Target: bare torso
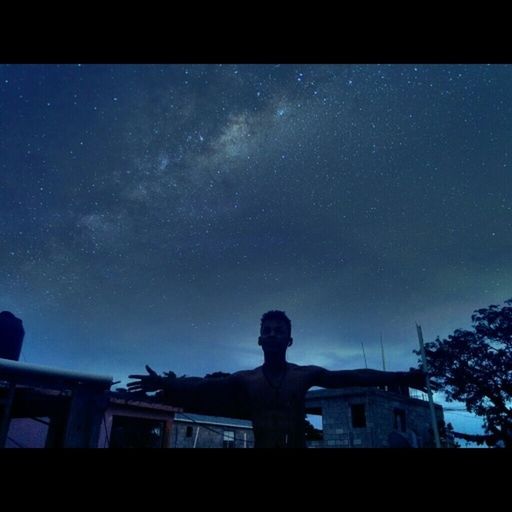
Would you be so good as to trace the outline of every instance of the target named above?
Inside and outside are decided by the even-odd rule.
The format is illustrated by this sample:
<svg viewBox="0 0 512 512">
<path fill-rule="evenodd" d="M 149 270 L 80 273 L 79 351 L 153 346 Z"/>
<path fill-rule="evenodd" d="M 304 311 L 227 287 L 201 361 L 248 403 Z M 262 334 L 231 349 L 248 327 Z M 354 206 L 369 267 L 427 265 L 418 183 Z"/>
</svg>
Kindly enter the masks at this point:
<svg viewBox="0 0 512 512">
<path fill-rule="evenodd" d="M 265 447 L 272 448 L 295 447 L 300 448 L 305 447 L 305 396 L 307 391 L 311 386 L 316 367 L 308 366 L 303 366 L 287 363 L 284 371 L 271 372 L 267 371 L 261 366 L 253 370 L 236 373 L 237 384 L 243 389 L 243 395 L 247 401 L 247 408 L 252 421 L 255 439 L 255 447 L 260 448 Z"/>
</svg>

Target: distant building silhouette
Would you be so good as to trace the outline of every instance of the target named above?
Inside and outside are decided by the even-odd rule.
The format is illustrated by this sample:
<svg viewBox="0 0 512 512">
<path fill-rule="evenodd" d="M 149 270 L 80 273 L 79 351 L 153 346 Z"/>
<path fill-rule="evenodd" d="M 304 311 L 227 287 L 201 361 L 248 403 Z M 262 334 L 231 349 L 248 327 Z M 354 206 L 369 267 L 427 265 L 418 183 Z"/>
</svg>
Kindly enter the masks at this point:
<svg viewBox="0 0 512 512">
<path fill-rule="evenodd" d="M 23 326 L 22 320 L 18 318 L 12 313 L 8 311 L 2 311 L 0 314 L 0 358 L 18 361 L 20 356 L 23 340 L 25 333 Z"/>
</svg>

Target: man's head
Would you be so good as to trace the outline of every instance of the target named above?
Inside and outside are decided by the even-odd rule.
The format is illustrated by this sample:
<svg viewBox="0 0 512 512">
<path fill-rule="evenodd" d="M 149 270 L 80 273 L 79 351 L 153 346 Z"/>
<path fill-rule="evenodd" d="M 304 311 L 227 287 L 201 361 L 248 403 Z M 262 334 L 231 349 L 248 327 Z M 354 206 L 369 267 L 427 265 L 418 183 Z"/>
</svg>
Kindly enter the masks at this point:
<svg viewBox="0 0 512 512">
<path fill-rule="evenodd" d="M 287 347 L 291 346 L 293 342 L 291 335 L 291 321 L 286 315 L 284 311 L 272 310 L 263 314 L 261 319 L 260 334 L 258 342 L 264 351 L 286 351 Z"/>
</svg>

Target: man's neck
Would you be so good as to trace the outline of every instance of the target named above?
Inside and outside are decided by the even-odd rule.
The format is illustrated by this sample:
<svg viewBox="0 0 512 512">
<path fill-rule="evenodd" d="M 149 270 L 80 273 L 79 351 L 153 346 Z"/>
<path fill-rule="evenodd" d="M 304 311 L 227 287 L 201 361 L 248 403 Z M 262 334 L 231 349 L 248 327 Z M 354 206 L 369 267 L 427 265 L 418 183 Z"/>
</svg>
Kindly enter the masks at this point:
<svg viewBox="0 0 512 512">
<path fill-rule="evenodd" d="M 277 371 L 286 368 L 287 364 L 286 357 L 286 353 L 264 353 L 264 362 L 263 366 L 268 369 Z"/>
</svg>

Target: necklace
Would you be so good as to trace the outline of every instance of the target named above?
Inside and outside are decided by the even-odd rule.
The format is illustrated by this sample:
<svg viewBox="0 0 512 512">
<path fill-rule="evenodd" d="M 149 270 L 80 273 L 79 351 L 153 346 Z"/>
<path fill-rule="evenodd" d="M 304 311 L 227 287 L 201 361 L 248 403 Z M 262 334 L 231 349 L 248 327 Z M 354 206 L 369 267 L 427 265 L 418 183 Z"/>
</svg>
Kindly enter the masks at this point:
<svg viewBox="0 0 512 512">
<path fill-rule="evenodd" d="M 284 369 L 284 370 L 279 378 L 273 381 L 267 374 L 263 366 L 262 368 L 262 372 L 264 376 L 265 379 L 271 388 L 275 391 L 276 397 L 277 398 L 279 394 L 279 392 L 284 382 L 287 373 L 288 365 L 286 365 Z"/>
</svg>

